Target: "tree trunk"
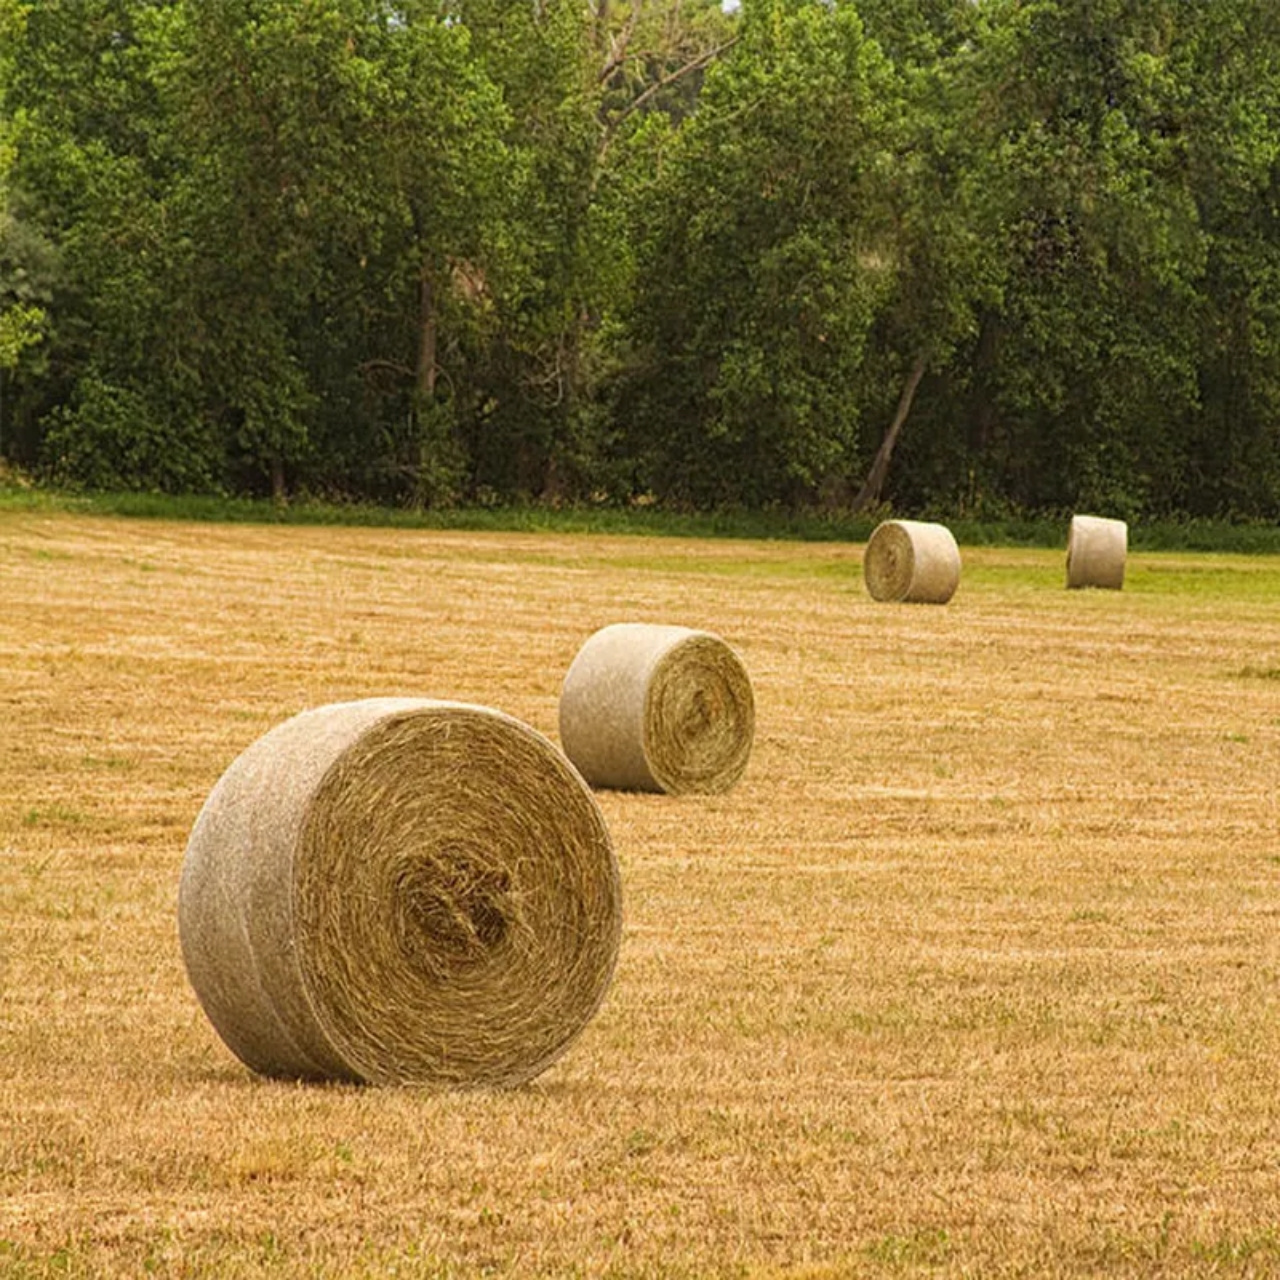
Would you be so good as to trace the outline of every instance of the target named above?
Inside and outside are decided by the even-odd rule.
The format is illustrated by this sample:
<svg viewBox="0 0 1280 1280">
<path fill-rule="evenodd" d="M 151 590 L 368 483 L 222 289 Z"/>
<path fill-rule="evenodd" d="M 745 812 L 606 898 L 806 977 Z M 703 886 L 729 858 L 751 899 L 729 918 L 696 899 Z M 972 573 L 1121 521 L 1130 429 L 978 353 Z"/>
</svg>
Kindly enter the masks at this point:
<svg viewBox="0 0 1280 1280">
<path fill-rule="evenodd" d="M 415 375 L 415 414 L 417 422 L 417 473 L 414 484 L 414 505 L 420 507 L 430 506 L 435 497 L 434 475 L 437 461 L 434 455 L 438 448 L 432 411 L 437 377 L 438 319 L 435 304 L 434 278 L 430 266 L 424 262 L 420 277 L 419 345 Z"/>
<path fill-rule="evenodd" d="M 284 460 L 281 454 L 277 452 L 272 456 L 270 464 L 270 474 L 273 503 L 277 506 L 283 506 L 287 504 L 287 494 L 285 481 Z"/>
<path fill-rule="evenodd" d="M 987 313 L 980 318 L 978 343 L 973 360 L 969 417 L 971 425 L 968 443 L 970 456 L 984 456 L 992 445 L 997 419 L 997 410 L 993 389 L 993 375 L 997 365 L 999 333 L 998 322 L 993 314 Z"/>
<path fill-rule="evenodd" d="M 920 354 L 913 366 L 904 385 L 894 416 L 887 430 L 864 482 L 851 506 L 851 512 L 856 514 L 878 503 L 888 472 L 895 445 L 911 408 L 915 393 L 926 369 L 926 357 Z"/>
<path fill-rule="evenodd" d="M 420 405 L 429 404 L 434 395 L 437 377 L 438 318 L 435 305 L 434 277 L 429 265 L 424 263 L 420 278 L 420 341 L 416 374 L 416 384 Z"/>
</svg>

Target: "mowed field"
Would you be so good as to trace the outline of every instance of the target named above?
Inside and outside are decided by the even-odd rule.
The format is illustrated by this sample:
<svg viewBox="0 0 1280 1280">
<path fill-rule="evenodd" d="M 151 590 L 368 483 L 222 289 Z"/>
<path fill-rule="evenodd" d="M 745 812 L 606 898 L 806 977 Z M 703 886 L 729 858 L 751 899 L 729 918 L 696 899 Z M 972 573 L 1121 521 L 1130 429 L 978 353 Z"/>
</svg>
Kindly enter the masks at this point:
<svg viewBox="0 0 1280 1280">
<path fill-rule="evenodd" d="M 1065 592 L 1062 552 L 965 548 L 961 588 L 949 607 L 876 605 L 862 588 L 860 546 L 147 523 L 0 511 L 0 1276 L 913 1276 L 1276 1276 L 1280 1259 L 1280 559 L 1131 553 L 1125 592 Z M 721 798 L 600 794 L 623 874 L 625 926 L 617 975 L 603 1009 L 558 1064 L 519 1091 L 457 1094 L 279 1083 L 254 1078 L 220 1043 L 194 999 L 177 949 L 176 891 L 187 833 L 208 791 L 240 750 L 294 711 L 332 701 L 397 693 L 476 701 L 517 715 L 556 740 L 559 683 L 583 640 L 617 620 L 674 622 L 716 631 L 740 653 L 755 684 L 758 736 L 743 782 Z"/>
</svg>

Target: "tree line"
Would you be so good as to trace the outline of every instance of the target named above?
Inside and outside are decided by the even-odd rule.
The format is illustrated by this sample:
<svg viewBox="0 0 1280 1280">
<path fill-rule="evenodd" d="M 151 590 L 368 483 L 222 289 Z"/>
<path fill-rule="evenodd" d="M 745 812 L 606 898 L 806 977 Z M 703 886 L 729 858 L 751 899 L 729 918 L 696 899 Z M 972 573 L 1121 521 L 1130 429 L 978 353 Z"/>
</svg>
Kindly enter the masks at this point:
<svg viewBox="0 0 1280 1280">
<path fill-rule="evenodd" d="M 1280 518 L 1280 10 L 1269 0 L 751 0 L 730 12 L 709 0 L 0 0 L 0 456 L 62 484 L 161 491 L 314 496 L 421 505 L 534 501 L 654 502 L 683 507 L 945 510 L 979 516 L 1088 508 L 1113 515 Z"/>
</svg>

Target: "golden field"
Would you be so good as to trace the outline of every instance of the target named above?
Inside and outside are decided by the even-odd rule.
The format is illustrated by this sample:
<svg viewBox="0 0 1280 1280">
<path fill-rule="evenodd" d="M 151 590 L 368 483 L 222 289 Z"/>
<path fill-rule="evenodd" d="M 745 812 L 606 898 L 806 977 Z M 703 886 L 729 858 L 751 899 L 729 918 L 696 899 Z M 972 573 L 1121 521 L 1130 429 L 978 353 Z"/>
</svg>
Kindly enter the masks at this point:
<svg viewBox="0 0 1280 1280">
<path fill-rule="evenodd" d="M 965 548 L 961 589 L 948 607 L 876 605 L 864 592 L 856 546 L 157 523 L 0 511 L 0 1276 L 356 1276 L 1272 1276 L 1280 1266 L 1280 559 L 1131 553 L 1125 592 L 1065 592 L 1062 552 Z M 619 968 L 604 1008 L 563 1059 L 515 1092 L 457 1093 L 289 1084 L 256 1079 L 222 1046 L 194 999 L 178 955 L 175 898 L 186 835 L 205 796 L 235 755 L 269 728 L 305 706 L 389 693 L 442 697 L 498 706 L 556 739 L 558 687 L 579 646 L 601 624 L 622 620 L 676 622 L 720 633 L 746 662 L 757 698 L 756 748 L 740 786 L 715 799 L 600 793 L 623 873 L 625 924 Z"/>
</svg>

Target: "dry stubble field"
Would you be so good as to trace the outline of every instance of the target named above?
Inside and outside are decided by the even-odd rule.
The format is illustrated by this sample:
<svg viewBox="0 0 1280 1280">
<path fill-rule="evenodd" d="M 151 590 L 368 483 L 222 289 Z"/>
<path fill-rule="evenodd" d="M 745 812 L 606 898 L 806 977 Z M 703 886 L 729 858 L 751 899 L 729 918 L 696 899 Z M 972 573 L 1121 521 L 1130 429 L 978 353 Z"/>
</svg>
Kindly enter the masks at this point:
<svg viewBox="0 0 1280 1280">
<path fill-rule="evenodd" d="M 1277 1275 L 1280 1254 L 1280 560 L 1132 554 L 1125 593 L 1066 593 L 1062 553 L 964 549 L 965 577 L 950 607 L 875 605 L 862 588 L 858 546 L 162 524 L 8 511 L 0 528 L 0 1275 L 341 1276 L 383 1275 L 872 1276 Z M 258 735 L 302 707 L 376 694 L 428 694 L 496 705 L 555 737 L 559 682 L 581 643 L 596 627 L 621 618 L 680 622 L 720 632 L 743 656 L 757 692 L 757 746 L 740 787 L 714 800 L 602 794 L 624 876 L 626 923 L 618 974 L 603 1010 L 564 1059 L 528 1088 L 481 1095 L 306 1086 L 256 1080 L 220 1045 L 187 986 L 177 948 L 175 894 L 186 835 L 200 804 L 226 765 Z"/>
</svg>

